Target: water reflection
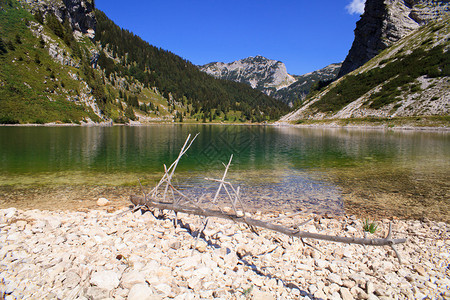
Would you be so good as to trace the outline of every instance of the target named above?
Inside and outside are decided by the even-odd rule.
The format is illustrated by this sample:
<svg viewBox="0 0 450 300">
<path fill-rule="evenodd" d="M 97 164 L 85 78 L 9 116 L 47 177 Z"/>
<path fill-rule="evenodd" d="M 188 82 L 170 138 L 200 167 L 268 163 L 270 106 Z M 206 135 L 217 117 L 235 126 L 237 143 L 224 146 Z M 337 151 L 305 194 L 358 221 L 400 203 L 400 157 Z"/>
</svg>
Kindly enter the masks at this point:
<svg viewBox="0 0 450 300">
<path fill-rule="evenodd" d="M 163 171 L 163 164 L 169 165 L 177 156 L 188 134 L 201 133 L 177 168 L 177 180 L 181 185 L 201 181 L 206 176 L 219 176 L 223 169 L 222 162 L 227 162 L 232 153 L 234 157 L 229 178 L 246 188 L 248 201 L 262 203 L 266 205 L 286 205 L 292 208 L 302 206 L 314 206 L 324 209 L 342 210 L 342 200 L 349 205 L 355 198 L 367 208 L 372 200 L 382 207 L 395 198 L 396 206 L 409 210 L 405 203 L 413 203 L 429 210 L 430 203 L 437 207 L 448 207 L 448 190 L 450 162 L 450 135 L 444 132 L 392 131 L 304 128 L 257 126 L 156 125 L 141 127 L 0 127 L 0 186 L 39 185 L 134 185 L 138 177 L 148 184 L 154 183 Z"/>
</svg>

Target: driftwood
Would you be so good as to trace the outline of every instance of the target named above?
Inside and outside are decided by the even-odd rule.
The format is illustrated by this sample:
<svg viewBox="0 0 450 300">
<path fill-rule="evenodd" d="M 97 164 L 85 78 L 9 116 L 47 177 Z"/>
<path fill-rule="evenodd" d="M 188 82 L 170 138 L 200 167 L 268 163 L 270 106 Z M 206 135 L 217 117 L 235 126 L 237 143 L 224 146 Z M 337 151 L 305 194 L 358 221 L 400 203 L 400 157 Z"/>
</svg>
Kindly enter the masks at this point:
<svg viewBox="0 0 450 300">
<path fill-rule="evenodd" d="M 294 228 L 289 228 L 273 223 L 284 218 L 289 218 L 298 215 L 298 213 L 265 221 L 259 220 L 249 217 L 245 210 L 245 207 L 241 199 L 239 187 L 235 189 L 231 183 L 225 180 L 228 171 L 232 160 L 232 154 L 227 165 L 224 164 L 225 170 L 222 179 L 217 179 L 205 178 L 206 180 L 218 182 L 219 186 L 214 198 L 210 202 L 218 209 L 210 209 L 201 207 L 200 202 L 201 199 L 194 200 L 187 196 L 172 185 L 171 180 L 179 161 L 193 143 L 197 135 L 191 140 L 190 134 L 182 148 L 178 157 L 168 169 L 164 164 L 165 173 L 157 185 L 152 189 L 150 193 L 145 193 L 144 188 L 140 185 L 144 196 L 131 195 L 130 200 L 135 208 L 139 208 L 144 207 L 150 210 L 158 209 L 163 210 L 174 211 L 176 216 L 180 213 L 192 214 L 208 218 L 211 217 L 221 218 L 248 225 L 251 230 L 256 232 L 256 228 L 262 228 L 284 234 L 292 237 L 296 237 L 302 240 L 306 238 L 311 239 L 343 243 L 376 246 L 389 246 L 393 249 L 401 264 L 401 258 L 394 245 L 406 242 L 406 239 L 396 239 L 392 238 L 392 227 L 389 223 L 389 232 L 385 238 L 376 238 L 372 239 L 364 237 L 363 238 L 338 236 L 307 232 L 297 229 L 312 220 L 309 220 L 298 225 Z M 223 189 L 231 204 L 233 211 L 232 213 L 224 212 L 219 205 L 218 201 L 220 193 Z M 203 231 L 207 224 L 207 218 L 204 223 Z"/>
</svg>

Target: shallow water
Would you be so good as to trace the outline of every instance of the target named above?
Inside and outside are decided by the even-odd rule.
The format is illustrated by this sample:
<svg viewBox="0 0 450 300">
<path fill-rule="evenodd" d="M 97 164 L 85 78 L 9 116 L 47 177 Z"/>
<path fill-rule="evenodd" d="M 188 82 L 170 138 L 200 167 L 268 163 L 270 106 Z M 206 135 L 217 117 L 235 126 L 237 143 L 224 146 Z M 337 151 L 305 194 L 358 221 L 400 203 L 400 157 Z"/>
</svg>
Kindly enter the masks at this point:
<svg viewBox="0 0 450 300">
<path fill-rule="evenodd" d="M 163 164 L 170 165 L 176 158 L 188 134 L 200 133 L 191 148 L 181 160 L 177 168 L 175 183 L 187 193 L 206 197 L 214 193 L 215 183 L 205 181 L 204 177 L 219 178 L 232 153 L 233 161 L 227 178 L 236 186 L 241 187 L 243 197 L 249 207 L 270 210 L 286 210 L 309 209 L 315 212 L 335 214 L 360 213 L 378 216 L 425 217 L 449 221 L 449 205 L 450 134 L 445 132 L 395 131 L 254 126 L 189 125 L 154 125 L 138 127 L 0 127 L 0 205 L 33 208 L 66 209 L 93 206 L 99 196 L 109 197 L 118 205 L 125 204 L 130 193 L 139 193 L 138 178 L 148 189 L 157 182 L 164 169 Z"/>
</svg>

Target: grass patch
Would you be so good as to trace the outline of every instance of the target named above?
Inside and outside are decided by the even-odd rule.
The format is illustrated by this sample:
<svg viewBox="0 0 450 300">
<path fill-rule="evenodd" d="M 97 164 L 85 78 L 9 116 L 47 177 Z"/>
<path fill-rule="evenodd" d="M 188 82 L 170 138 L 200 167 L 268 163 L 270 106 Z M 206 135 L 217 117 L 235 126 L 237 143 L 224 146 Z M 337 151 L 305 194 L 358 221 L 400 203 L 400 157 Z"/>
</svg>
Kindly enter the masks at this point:
<svg viewBox="0 0 450 300">
<path fill-rule="evenodd" d="M 0 35 L 2 40 L 13 45 L 0 55 L 0 123 L 5 124 L 30 123 L 67 122 L 67 121 L 76 122 L 89 118 L 95 121 L 99 120 L 90 107 L 66 100 L 68 96 L 77 96 L 80 86 L 80 82 L 71 78 L 67 72 L 77 73 L 78 69 L 61 65 L 53 60 L 49 55 L 47 50 L 42 45 L 41 40 L 33 36 L 32 32 L 27 28 L 25 20 L 33 20 L 33 16 L 18 5 L 16 1 L 11 1 L 11 6 L 4 6 L 0 13 Z"/>
</svg>

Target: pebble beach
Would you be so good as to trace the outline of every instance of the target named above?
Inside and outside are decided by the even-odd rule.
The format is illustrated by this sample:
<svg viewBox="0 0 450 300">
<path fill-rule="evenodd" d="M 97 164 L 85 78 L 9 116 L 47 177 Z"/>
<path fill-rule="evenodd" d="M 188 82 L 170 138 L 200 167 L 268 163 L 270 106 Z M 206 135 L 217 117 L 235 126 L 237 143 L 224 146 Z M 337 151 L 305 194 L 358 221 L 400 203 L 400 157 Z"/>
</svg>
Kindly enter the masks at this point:
<svg viewBox="0 0 450 300">
<path fill-rule="evenodd" d="M 407 238 L 406 243 L 395 246 L 402 259 L 402 265 L 389 247 L 361 246 L 311 240 L 294 239 L 275 232 L 260 230 L 256 234 L 243 225 L 211 217 L 203 235 L 197 239 L 197 234 L 203 225 L 204 218 L 178 213 L 178 226 L 174 226 L 175 217 L 172 211 L 156 217 L 150 212 L 127 212 L 128 208 L 114 209 L 106 204 L 102 208 L 80 211 L 23 210 L 14 208 L 0 210 L 0 299 L 272 299 L 450 299 L 450 243 L 447 223 L 427 220 L 392 220 L 393 238 Z M 363 236 L 363 221 L 354 216 L 334 217 L 311 215 L 298 215 L 292 218 L 284 218 L 279 224 L 290 227 L 312 218 L 313 220 L 300 228 L 305 231 L 346 236 Z M 367 237 L 385 237 L 390 220 L 378 220 L 378 230 Z M 284 216 L 283 213 L 255 213 L 252 218 L 266 220 Z"/>
</svg>

